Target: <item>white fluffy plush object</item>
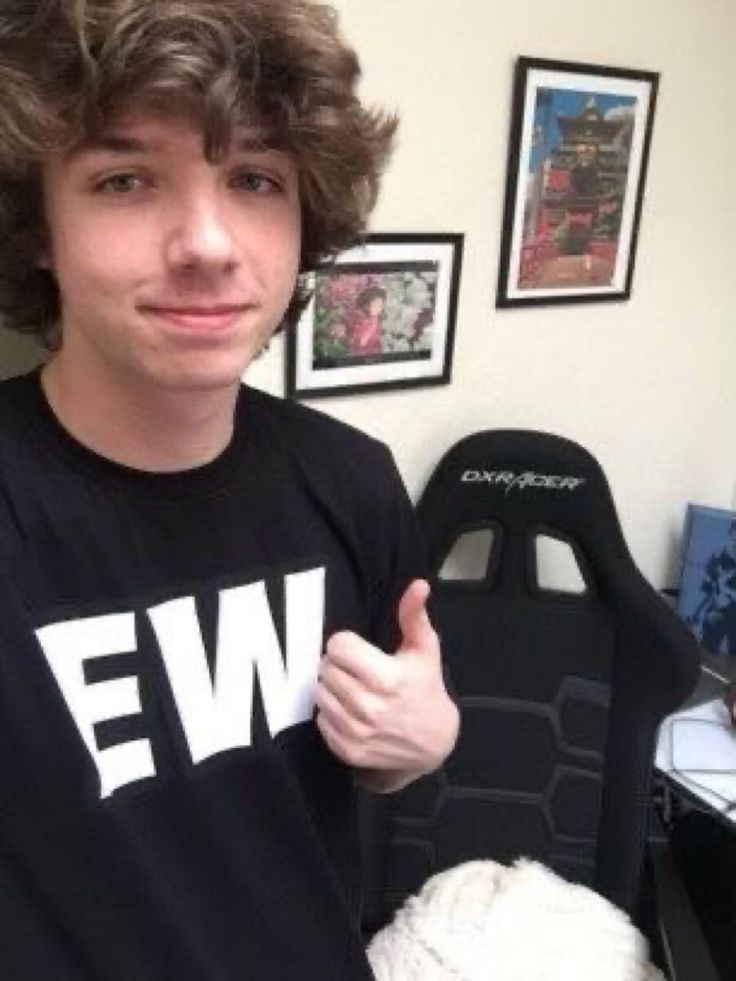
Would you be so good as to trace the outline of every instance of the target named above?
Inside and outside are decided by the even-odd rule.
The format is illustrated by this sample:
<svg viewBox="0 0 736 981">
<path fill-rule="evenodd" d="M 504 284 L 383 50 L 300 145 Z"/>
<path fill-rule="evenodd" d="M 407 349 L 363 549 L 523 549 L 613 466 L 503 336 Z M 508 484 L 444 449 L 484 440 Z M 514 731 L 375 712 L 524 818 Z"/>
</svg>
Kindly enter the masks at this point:
<svg viewBox="0 0 736 981">
<path fill-rule="evenodd" d="M 416 897 L 409 898 L 392 922 L 374 937 L 368 948 L 368 956 L 377 981 L 664 981 L 663 976 L 648 963 L 648 944 L 625 914 L 595 892 L 582 886 L 569 883 L 538 863 L 521 859 L 509 868 L 490 861 L 470 861 L 431 878 Z"/>
</svg>

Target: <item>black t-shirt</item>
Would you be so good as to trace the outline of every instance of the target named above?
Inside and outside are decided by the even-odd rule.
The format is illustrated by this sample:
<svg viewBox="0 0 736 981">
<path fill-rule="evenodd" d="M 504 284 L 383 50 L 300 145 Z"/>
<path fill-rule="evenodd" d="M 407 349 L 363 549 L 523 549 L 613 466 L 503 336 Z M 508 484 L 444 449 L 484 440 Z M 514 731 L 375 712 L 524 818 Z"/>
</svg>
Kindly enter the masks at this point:
<svg viewBox="0 0 736 981">
<path fill-rule="evenodd" d="M 313 721 L 313 694 L 323 642 L 337 629 L 352 629 L 387 651 L 395 648 L 397 600 L 410 579 L 425 572 L 410 502 L 384 445 L 311 409 L 241 386 L 232 441 L 213 463 L 176 474 L 150 474 L 115 464 L 81 446 L 57 423 L 34 374 L 0 384 L 0 977 L 21 981 L 351 981 L 371 977 L 357 933 L 360 901 L 353 774 L 325 746 Z"/>
</svg>

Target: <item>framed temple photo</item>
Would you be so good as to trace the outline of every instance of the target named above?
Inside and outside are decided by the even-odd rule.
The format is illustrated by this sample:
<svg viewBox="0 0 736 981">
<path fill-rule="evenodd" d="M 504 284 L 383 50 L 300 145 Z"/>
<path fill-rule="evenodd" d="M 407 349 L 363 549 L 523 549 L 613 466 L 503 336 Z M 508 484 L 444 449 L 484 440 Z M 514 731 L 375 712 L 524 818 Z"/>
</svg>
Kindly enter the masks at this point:
<svg viewBox="0 0 736 981">
<path fill-rule="evenodd" d="M 450 379 L 464 238 L 461 234 L 369 234 L 360 245 L 340 254 L 335 260 L 310 275 L 311 299 L 294 331 L 287 335 L 287 397 L 309 398 L 449 383 Z"/>
<path fill-rule="evenodd" d="M 659 73 L 521 57 L 516 66 L 496 307 L 618 300 L 630 298 L 659 77 Z"/>
</svg>

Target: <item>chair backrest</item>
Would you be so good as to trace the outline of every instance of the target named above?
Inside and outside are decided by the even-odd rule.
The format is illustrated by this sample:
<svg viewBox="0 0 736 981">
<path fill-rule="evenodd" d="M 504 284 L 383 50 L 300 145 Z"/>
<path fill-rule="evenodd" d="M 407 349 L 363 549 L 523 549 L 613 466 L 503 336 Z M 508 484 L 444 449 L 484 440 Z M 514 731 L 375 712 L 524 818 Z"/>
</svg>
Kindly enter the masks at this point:
<svg viewBox="0 0 736 981">
<path fill-rule="evenodd" d="M 579 445 L 556 436 L 528 431 L 486 431 L 464 438 L 441 459 L 417 507 L 434 570 L 432 610 L 442 641 L 449 682 L 462 710 L 462 732 L 456 749 L 443 769 L 391 798 L 385 847 L 384 909 L 390 912 L 432 874 L 466 860 L 485 857 L 508 863 L 522 854 L 541 861 L 571 880 L 589 884 L 631 914 L 636 912 L 645 841 L 651 772 L 658 724 L 695 686 L 700 656 L 692 636 L 638 571 L 627 549 L 606 478 L 596 460 Z M 583 588 L 579 593 L 540 586 L 537 542 L 541 536 L 568 544 L 579 566 Z M 440 573 L 458 538 L 487 529 L 493 541 L 476 580 L 444 578 Z"/>
</svg>

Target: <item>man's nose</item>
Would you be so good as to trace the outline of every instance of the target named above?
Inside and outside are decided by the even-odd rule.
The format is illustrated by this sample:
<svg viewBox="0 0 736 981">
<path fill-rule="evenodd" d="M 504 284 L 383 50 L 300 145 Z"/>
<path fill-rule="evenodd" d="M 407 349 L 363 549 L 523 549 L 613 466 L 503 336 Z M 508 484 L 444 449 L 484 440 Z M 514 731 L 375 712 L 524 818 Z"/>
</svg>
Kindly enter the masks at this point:
<svg viewBox="0 0 736 981">
<path fill-rule="evenodd" d="M 237 260 L 236 243 L 225 212 L 224 205 L 216 195 L 207 194 L 189 198 L 181 203 L 176 212 L 167 242 L 167 258 L 171 266 L 179 268 L 202 266 L 232 266 Z"/>
</svg>

